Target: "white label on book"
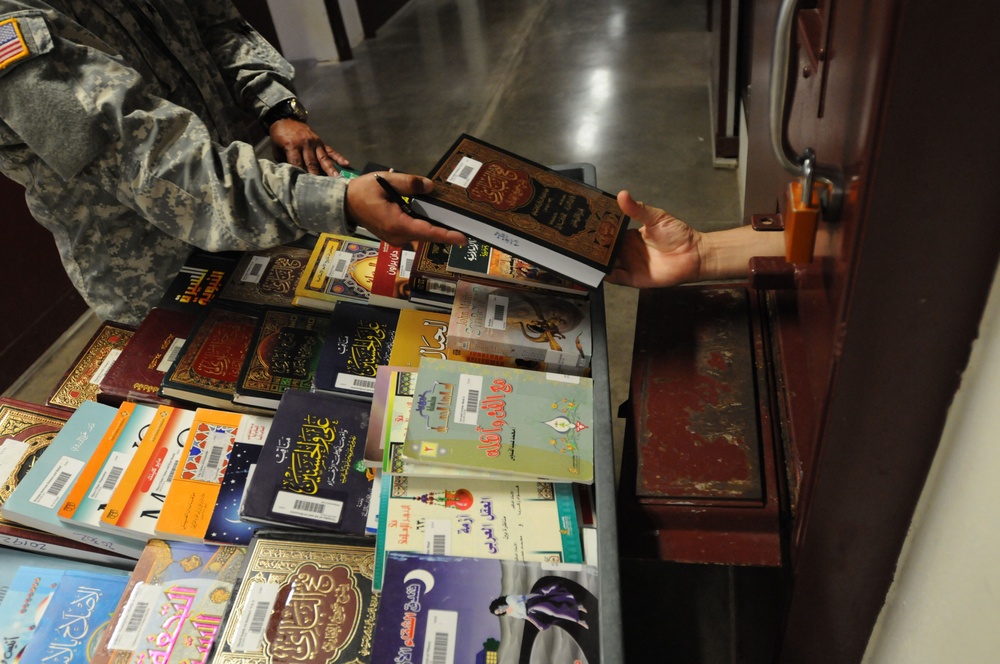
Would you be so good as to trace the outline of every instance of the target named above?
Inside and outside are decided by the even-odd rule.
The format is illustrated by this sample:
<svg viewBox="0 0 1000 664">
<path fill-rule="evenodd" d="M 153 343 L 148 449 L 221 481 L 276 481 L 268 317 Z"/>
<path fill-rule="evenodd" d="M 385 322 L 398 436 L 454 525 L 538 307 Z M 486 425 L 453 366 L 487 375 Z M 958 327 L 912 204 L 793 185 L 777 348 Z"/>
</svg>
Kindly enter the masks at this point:
<svg viewBox="0 0 1000 664">
<path fill-rule="evenodd" d="M 262 446 L 265 440 L 273 419 L 272 417 L 251 415 L 243 414 L 241 418 L 236 435 L 235 442 Z"/>
<path fill-rule="evenodd" d="M 427 519 L 424 526 L 425 545 L 425 549 L 424 553 L 431 555 L 446 556 L 451 554 L 451 541 L 452 521 L 445 519 Z"/>
<path fill-rule="evenodd" d="M 366 523 L 366 533 L 376 534 L 378 529 L 379 506 L 378 501 L 372 500 L 369 508 Z M 382 472 L 375 472 L 369 496 L 381 496 Z"/>
<path fill-rule="evenodd" d="M 423 658 L 421 664 L 454 664 L 457 632 L 458 612 L 436 609 L 430 609 L 427 613 L 427 621 L 424 641 Z"/>
<path fill-rule="evenodd" d="M 175 338 L 161 360 L 157 365 L 156 370 L 161 373 L 165 373 L 170 370 L 179 355 L 186 340 L 182 338 Z"/>
<path fill-rule="evenodd" d="M 581 381 L 579 376 L 576 376 L 564 374 L 547 372 L 545 375 L 546 380 L 571 384 L 580 384 Z"/>
<path fill-rule="evenodd" d="M 330 263 L 330 267 L 326 275 L 329 278 L 340 280 L 345 278 L 351 265 L 353 258 L 352 252 L 336 251 L 333 256 L 332 262 Z"/>
<path fill-rule="evenodd" d="M 353 391 L 360 391 L 373 394 L 375 386 L 375 379 L 343 373 L 338 373 L 335 383 L 337 389 Z"/>
<path fill-rule="evenodd" d="M 89 379 L 89 383 L 93 385 L 99 385 L 122 352 L 122 349 L 112 349 L 104 359 L 96 371 Z"/>
<path fill-rule="evenodd" d="M 84 461 L 64 456 L 58 461 L 29 500 L 33 503 L 49 509 L 53 509 L 60 504 L 64 493 L 75 479 L 85 465 Z"/>
<path fill-rule="evenodd" d="M 482 167 L 482 163 L 465 155 L 459 162 L 447 178 L 447 182 L 466 189 Z"/>
<path fill-rule="evenodd" d="M 252 582 L 245 597 L 244 608 L 235 627 L 230 643 L 232 651 L 236 653 L 255 653 L 260 650 L 268 620 L 272 611 L 280 589 L 280 585 L 276 583 Z"/>
<path fill-rule="evenodd" d="M 450 296 L 455 295 L 457 288 L 457 283 L 444 280 L 432 279 L 427 279 L 427 290 L 432 293 Z"/>
<path fill-rule="evenodd" d="M 308 496 L 286 491 L 279 491 L 271 510 L 276 513 L 321 521 L 331 523 L 339 523 L 343 508 L 343 501 L 332 500 L 314 496 Z"/>
<path fill-rule="evenodd" d="M 4 440 L 0 448 L 0 484 L 5 483 L 17 469 L 29 448 L 27 443 L 10 438 Z"/>
<path fill-rule="evenodd" d="M 140 582 L 134 587 L 108 642 L 108 648 L 112 650 L 120 650 L 135 651 L 144 632 L 143 628 L 154 608 L 158 603 L 162 589 L 160 585 Z"/>
<path fill-rule="evenodd" d="M 503 331 L 507 329 L 506 317 L 509 306 L 509 298 L 501 295 L 489 294 L 487 301 L 487 306 L 485 314 L 484 326 L 489 329 Z"/>
<path fill-rule="evenodd" d="M 261 278 L 265 272 L 267 266 L 270 261 L 269 257 L 261 256 L 254 256 L 250 258 L 248 266 L 241 277 L 241 281 L 245 283 L 251 283 L 255 284 L 259 283 Z"/>
<path fill-rule="evenodd" d="M 398 276 L 402 278 L 409 279 L 415 259 L 415 252 L 408 250 L 402 250 L 401 255 Z"/>
<path fill-rule="evenodd" d="M 478 375 L 461 374 L 459 379 L 454 411 L 453 419 L 456 424 L 477 425 L 479 405 L 482 394 L 483 377 Z"/>
<path fill-rule="evenodd" d="M 123 452 L 112 452 L 108 457 L 100 473 L 91 488 L 90 499 L 105 503 L 109 500 L 128 465 L 129 455 Z"/>
</svg>

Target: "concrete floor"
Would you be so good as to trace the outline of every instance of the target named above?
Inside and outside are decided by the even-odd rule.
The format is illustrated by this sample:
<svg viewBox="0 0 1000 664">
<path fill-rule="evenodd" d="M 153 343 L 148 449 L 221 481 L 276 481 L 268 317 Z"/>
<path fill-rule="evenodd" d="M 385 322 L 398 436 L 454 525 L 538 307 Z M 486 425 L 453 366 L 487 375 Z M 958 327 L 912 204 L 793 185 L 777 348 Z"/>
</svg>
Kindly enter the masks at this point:
<svg viewBox="0 0 1000 664">
<path fill-rule="evenodd" d="M 736 170 L 715 168 L 711 148 L 710 59 L 705 0 L 504 0 L 498 3 L 451 0 L 412 0 L 371 39 L 354 48 L 354 60 L 343 63 L 296 62 L 298 91 L 311 113 L 311 125 L 358 168 L 371 161 L 409 172 L 426 173 L 462 131 L 542 163 L 590 162 L 596 166 L 599 187 L 613 193 L 627 187 L 638 199 L 663 208 L 705 231 L 739 224 L 740 204 Z M 669 566 L 656 562 L 622 561 L 622 589 L 627 661 L 732 662 L 725 593 L 729 582 L 725 568 Z M 613 413 L 627 396 L 637 292 L 609 285 L 606 294 Z M 41 404 L 98 323 L 91 316 L 28 381 L 7 395 Z M 615 444 L 620 450 L 624 424 L 615 421 Z M 651 598 L 661 610 L 650 611 Z"/>
</svg>

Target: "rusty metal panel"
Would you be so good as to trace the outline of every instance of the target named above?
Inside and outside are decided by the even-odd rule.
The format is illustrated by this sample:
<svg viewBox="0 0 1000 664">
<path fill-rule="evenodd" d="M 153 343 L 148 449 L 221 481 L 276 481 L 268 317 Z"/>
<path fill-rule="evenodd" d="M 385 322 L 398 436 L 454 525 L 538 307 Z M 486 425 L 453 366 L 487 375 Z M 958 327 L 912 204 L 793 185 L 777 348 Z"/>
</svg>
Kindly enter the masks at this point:
<svg viewBox="0 0 1000 664">
<path fill-rule="evenodd" d="M 751 501 L 759 504 L 764 501 L 760 437 L 758 431 L 754 360 L 747 290 L 740 288 L 675 288 L 643 291 L 640 296 L 633 358 L 632 401 L 637 451 L 636 492 L 639 497 L 729 501 Z"/>
</svg>

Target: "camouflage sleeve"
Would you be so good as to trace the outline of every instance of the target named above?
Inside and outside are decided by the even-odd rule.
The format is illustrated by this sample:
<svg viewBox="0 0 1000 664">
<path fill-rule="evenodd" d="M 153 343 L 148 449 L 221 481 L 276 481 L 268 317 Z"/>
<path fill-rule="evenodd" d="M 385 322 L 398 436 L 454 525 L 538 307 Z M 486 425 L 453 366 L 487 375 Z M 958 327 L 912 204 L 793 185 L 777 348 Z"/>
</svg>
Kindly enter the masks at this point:
<svg viewBox="0 0 1000 664">
<path fill-rule="evenodd" d="M 293 96 L 294 69 L 275 48 L 245 21 L 229 0 L 189 0 L 186 4 L 199 27 L 201 39 L 222 72 L 233 94 L 247 111 L 260 118 L 274 105 Z"/>
<path fill-rule="evenodd" d="M 313 176 L 291 166 L 256 159 L 252 146 L 237 141 L 225 147 L 212 142 L 207 127 L 192 111 L 144 93 L 140 74 L 102 51 L 51 35 L 44 20 L 33 13 L 0 16 L 0 22 L 13 16 L 28 55 L 0 71 L 0 117 L 34 153 L 66 181 L 77 180 L 103 189 L 169 235 L 210 251 L 267 247 L 296 238 L 305 230 L 344 232 L 344 198 L 347 186 L 345 178 Z"/>
</svg>

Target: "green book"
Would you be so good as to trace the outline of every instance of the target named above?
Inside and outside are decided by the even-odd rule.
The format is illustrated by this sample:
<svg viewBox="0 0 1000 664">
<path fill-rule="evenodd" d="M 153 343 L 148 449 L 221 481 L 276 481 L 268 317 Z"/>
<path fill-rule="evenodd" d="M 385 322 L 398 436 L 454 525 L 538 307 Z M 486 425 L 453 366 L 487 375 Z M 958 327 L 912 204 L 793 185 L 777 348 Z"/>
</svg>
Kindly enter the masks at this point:
<svg viewBox="0 0 1000 664">
<path fill-rule="evenodd" d="M 424 358 L 420 365 L 403 451 L 404 457 L 422 463 L 486 470 L 502 475 L 588 483 L 593 483 L 593 382 L 590 378 L 429 358 Z"/>
</svg>

